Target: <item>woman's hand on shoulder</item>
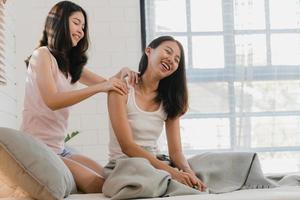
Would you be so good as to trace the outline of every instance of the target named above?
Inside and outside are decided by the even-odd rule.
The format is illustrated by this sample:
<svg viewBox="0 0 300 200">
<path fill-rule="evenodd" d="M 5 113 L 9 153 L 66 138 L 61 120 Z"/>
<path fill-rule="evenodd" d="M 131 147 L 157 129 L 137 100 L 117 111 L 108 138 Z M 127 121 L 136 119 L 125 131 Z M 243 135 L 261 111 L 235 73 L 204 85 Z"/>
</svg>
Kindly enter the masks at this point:
<svg viewBox="0 0 300 200">
<path fill-rule="evenodd" d="M 112 77 L 106 81 L 97 85 L 101 86 L 100 87 L 102 92 L 107 92 L 114 91 L 120 94 L 121 95 L 127 95 L 128 93 L 128 88 L 125 82 L 115 77 Z"/>
<path fill-rule="evenodd" d="M 122 80 L 125 80 L 125 78 L 128 78 L 128 82 L 130 85 L 134 85 L 134 84 L 138 83 L 139 76 L 139 72 L 134 71 L 127 67 L 123 67 L 120 71 L 115 77 L 116 77 Z"/>
</svg>

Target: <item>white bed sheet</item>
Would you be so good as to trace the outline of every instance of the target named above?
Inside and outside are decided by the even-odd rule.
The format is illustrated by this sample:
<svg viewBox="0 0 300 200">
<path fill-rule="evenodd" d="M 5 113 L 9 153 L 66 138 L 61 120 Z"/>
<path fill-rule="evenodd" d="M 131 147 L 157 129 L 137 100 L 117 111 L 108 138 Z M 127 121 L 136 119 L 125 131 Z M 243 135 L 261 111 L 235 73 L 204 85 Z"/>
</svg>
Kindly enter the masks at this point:
<svg viewBox="0 0 300 200">
<path fill-rule="evenodd" d="M 185 199 L 192 200 L 300 200 L 300 186 L 287 186 L 285 187 L 276 188 L 270 189 L 262 189 L 242 190 L 229 193 L 219 194 L 206 194 L 196 195 L 182 196 L 178 196 L 166 198 L 152 198 L 158 200 L 181 200 Z M 85 195 L 72 195 L 66 199 L 71 200 L 101 200 L 108 199 L 103 196 L 103 194 L 89 194 Z"/>
<path fill-rule="evenodd" d="M 283 187 L 269 189 L 262 189 L 242 190 L 229 193 L 219 194 L 203 194 L 199 195 L 179 196 L 164 198 L 152 198 L 155 200 L 181 200 L 185 199 L 192 200 L 300 200 L 300 186 L 287 186 Z M 72 195 L 64 200 L 109 200 L 102 194 L 75 194 L 77 195 Z M 30 198 L 0 198 L 0 200 L 33 200 Z"/>
</svg>

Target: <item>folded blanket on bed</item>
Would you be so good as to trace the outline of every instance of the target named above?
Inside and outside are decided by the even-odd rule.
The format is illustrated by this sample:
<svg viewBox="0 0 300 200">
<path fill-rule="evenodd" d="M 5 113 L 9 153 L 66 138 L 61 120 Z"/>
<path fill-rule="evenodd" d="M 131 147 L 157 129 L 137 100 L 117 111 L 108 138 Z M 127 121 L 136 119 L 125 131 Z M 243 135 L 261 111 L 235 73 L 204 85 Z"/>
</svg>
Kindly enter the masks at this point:
<svg viewBox="0 0 300 200">
<path fill-rule="evenodd" d="M 205 153 L 192 157 L 188 161 L 192 169 L 201 180 L 205 182 L 209 189 L 209 193 L 222 193 L 229 192 L 241 189 L 268 188 L 275 187 L 279 185 L 277 183 L 265 177 L 261 169 L 260 163 L 256 153 L 246 152 L 223 152 L 219 153 L 215 152 L 214 153 L 210 152 L 211 153 Z"/>
<path fill-rule="evenodd" d="M 268 178 L 275 181 L 280 185 L 278 186 L 300 186 L 300 174 L 299 172 L 297 173 L 280 174 L 277 174 L 267 175 Z"/>
<path fill-rule="evenodd" d="M 198 190 L 193 189 L 178 182 L 172 179 L 170 175 L 165 171 L 156 169 L 150 164 L 148 160 L 141 158 L 125 158 L 117 160 L 115 163 L 110 163 L 106 166 L 105 171 L 107 177 L 102 189 L 104 195 L 113 199 L 122 199 L 145 198 L 162 197 L 182 195 L 201 194 Z"/>
<path fill-rule="evenodd" d="M 209 193 L 224 193 L 244 189 L 254 189 L 271 188 L 279 186 L 288 186 L 286 185 L 300 186 L 300 175 L 296 174 L 278 177 L 265 177 L 262 171 L 258 157 L 256 153 L 248 152 L 210 152 L 200 154 L 189 159 L 188 161 L 192 169 L 196 174 L 208 187 Z M 145 198 L 195 194 L 199 194 L 200 192 L 184 185 L 172 179 L 169 173 L 162 170 L 155 169 L 146 159 L 140 158 L 130 158 L 126 157 L 110 163 L 105 167 L 106 176 L 106 180 L 103 187 L 103 194 L 114 199 Z"/>
</svg>

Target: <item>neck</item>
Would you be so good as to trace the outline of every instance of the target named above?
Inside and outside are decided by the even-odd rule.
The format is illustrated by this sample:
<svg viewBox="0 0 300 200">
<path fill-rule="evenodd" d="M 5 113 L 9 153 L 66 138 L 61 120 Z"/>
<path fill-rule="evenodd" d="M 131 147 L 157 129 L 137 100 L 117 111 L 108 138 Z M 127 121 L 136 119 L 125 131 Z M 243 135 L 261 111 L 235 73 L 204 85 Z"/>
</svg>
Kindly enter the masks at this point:
<svg viewBox="0 0 300 200">
<path fill-rule="evenodd" d="M 148 94 L 156 92 L 158 88 L 159 82 L 159 80 L 155 79 L 153 75 L 152 77 L 151 74 L 149 74 L 145 73 L 141 78 L 140 82 L 139 83 L 140 88 L 143 92 Z"/>
</svg>

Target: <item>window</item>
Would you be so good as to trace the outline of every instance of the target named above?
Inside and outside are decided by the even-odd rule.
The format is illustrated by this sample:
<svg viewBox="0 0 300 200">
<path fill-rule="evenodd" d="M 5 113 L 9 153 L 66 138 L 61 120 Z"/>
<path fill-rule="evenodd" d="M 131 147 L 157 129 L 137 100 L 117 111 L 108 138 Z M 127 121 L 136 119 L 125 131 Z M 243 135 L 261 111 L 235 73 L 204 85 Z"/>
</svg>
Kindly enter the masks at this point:
<svg viewBox="0 0 300 200">
<path fill-rule="evenodd" d="M 5 1 L 1 0 L 0 1 L 0 85 L 2 85 L 6 83 L 5 74 L 5 55 L 4 42 L 5 36 L 4 29 L 4 5 Z"/>
<path fill-rule="evenodd" d="M 190 100 L 190 109 L 181 121 L 182 143 L 186 154 L 192 155 L 205 151 L 252 151 L 259 152 L 264 172 L 285 172 L 300 171 L 300 33 L 300 0 L 225 0 L 141 0 L 141 5 L 144 5 L 144 24 L 145 40 L 147 44 L 154 38 L 161 35 L 172 35 L 182 43 L 185 49 Z M 284 169 L 280 163 L 285 163 Z"/>
</svg>

